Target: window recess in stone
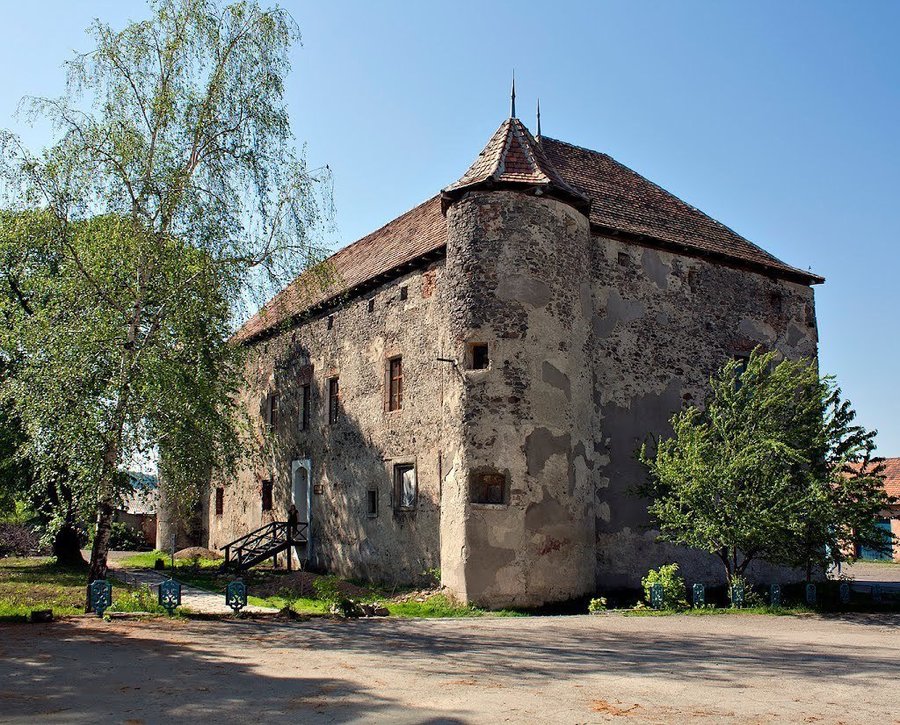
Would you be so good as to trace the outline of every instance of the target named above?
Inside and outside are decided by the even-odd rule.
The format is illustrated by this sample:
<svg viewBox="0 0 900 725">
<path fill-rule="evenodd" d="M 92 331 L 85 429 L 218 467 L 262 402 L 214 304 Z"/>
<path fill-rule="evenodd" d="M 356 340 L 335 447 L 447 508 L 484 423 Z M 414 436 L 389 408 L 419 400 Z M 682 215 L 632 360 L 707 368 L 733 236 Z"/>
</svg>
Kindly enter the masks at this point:
<svg viewBox="0 0 900 725">
<path fill-rule="evenodd" d="M 373 488 L 367 490 L 366 496 L 367 518 L 376 518 L 378 515 L 378 490 Z"/>
<path fill-rule="evenodd" d="M 368 300 L 367 305 L 367 311 L 370 313 L 374 312 L 375 302 L 374 298 Z"/>
<path fill-rule="evenodd" d="M 387 410 L 390 412 L 401 410 L 403 402 L 403 389 L 404 383 L 402 357 L 396 356 L 388 360 L 387 371 Z"/>
<path fill-rule="evenodd" d="M 279 409 L 279 398 L 277 393 L 269 393 L 266 400 L 266 415 L 265 417 L 267 426 L 271 429 L 273 429 L 277 426 Z"/>
<path fill-rule="evenodd" d="M 300 387 L 300 402 L 299 429 L 302 431 L 308 430 L 310 426 L 311 398 L 312 392 L 311 384 L 305 384 Z"/>
<path fill-rule="evenodd" d="M 261 503 L 262 511 L 271 511 L 273 508 L 273 484 L 271 480 L 263 480 L 261 487 Z"/>
<path fill-rule="evenodd" d="M 339 403 L 340 399 L 339 382 L 339 377 L 333 377 L 328 380 L 328 422 L 332 425 L 338 422 L 340 411 Z"/>
<path fill-rule="evenodd" d="M 467 367 L 471 370 L 479 370 L 488 369 L 490 366 L 489 349 L 487 343 L 470 343 L 468 348 L 467 361 Z"/>
<path fill-rule="evenodd" d="M 476 504 L 489 504 L 502 505 L 508 503 L 508 486 L 506 474 L 495 471 L 473 471 L 470 475 L 470 502 Z"/>
<path fill-rule="evenodd" d="M 414 511 L 417 503 L 417 483 L 416 470 L 414 464 L 394 464 L 393 469 L 393 506 L 395 511 L 400 512 Z"/>
<path fill-rule="evenodd" d="M 400 288 L 399 297 L 401 301 L 407 300 L 408 298 L 408 287 L 406 286 L 401 286 Z"/>
<path fill-rule="evenodd" d="M 327 329 L 332 331 L 334 322 L 334 317 L 333 315 L 329 315 L 327 319 Z"/>
<path fill-rule="evenodd" d="M 219 516 L 223 515 L 224 511 L 224 488 L 218 487 L 215 491 L 215 514 Z"/>
</svg>

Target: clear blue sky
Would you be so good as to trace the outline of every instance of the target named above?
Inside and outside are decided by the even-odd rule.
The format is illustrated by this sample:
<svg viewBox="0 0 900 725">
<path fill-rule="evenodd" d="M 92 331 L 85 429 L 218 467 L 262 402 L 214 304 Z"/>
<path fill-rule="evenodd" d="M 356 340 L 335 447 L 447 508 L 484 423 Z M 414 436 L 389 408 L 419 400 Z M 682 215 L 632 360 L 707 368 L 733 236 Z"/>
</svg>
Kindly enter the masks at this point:
<svg viewBox="0 0 900 725">
<path fill-rule="evenodd" d="M 425 199 L 462 173 L 507 113 L 510 70 L 516 68 L 519 116 L 533 127 L 533 102 L 540 95 L 544 134 L 610 154 L 796 267 L 811 268 L 828 279 L 816 290 L 823 370 L 835 374 L 867 427 L 879 428 L 880 454 L 900 456 L 900 394 L 898 390 L 900 286 L 900 135 L 900 3 L 886 2 L 641 2 L 634 0 L 614 2 L 295 2 L 285 0 L 304 36 L 288 91 L 294 127 L 313 164 L 329 163 L 334 172 L 338 246 L 348 243 Z M 61 64 L 73 50 L 89 49 L 83 30 L 94 15 L 119 25 L 146 12 L 141 2 L 42 0 L 29 3 L 4 3 L 0 42 L 0 126 L 22 127 L 13 115 L 21 95 L 58 95 L 64 90 Z M 43 128 L 24 133 L 33 145 L 48 140 Z"/>
</svg>

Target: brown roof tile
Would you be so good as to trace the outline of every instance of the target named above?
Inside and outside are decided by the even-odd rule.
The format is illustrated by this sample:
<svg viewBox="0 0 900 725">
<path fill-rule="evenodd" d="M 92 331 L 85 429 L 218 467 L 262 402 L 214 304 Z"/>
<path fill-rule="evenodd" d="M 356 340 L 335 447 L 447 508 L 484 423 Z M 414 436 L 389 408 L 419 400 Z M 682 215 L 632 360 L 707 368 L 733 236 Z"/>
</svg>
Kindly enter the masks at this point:
<svg viewBox="0 0 900 725">
<path fill-rule="evenodd" d="M 589 197 L 572 186 L 559 174 L 545 154 L 540 143 L 535 139 L 518 118 L 510 118 L 503 122 L 472 165 L 459 180 L 443 189 L 445 204 L 460 196 L 467 191 L 475 188 L 513 186 L 540 187 L 549 193 L 565 198 L 586 212 L 590 205 Z"/>
<path fill-rule="evenodd" d="M 866 470 L 870 473 L 874 470 L 877 465 L 882 465 L 882 470 L 877 474 L 884 478 L 884 488 L 888 495 L 893 497 L 900 498 L 900 458 L 884 458 L 879 461 L 875 459 L 869 463 Z M 846 470 L 858 473 L 861 468 L 863 463 L 854 463 L 849 463 Z"/>
<path fill-rule="evenodd" d="M 886 458 L 883 463 L 884 467 L 882 474 L 884 477 L 884 487 L 889 496 L 900 498 L 900 458 Z"/>
<path fill-rule="evenodd" d="M 313 275 L 305 273 L 279 293 L 241 327 L 234 338 L 245 342 L 321 303 L 326 302 L 446 245 L 447 225 L 441 207 L 472 188 L 496 186 L 542 187 L 588 212 L 594 230 L 626 234 L 650 243 L 657 243 L 756 268 L 810 284 L 822 282 L 822 278 L 786 264 L 718 222 L 604 154 L 545 137 L 537 141 L 518 119 L 512 118 L 503 122 L 469 170 L 441 193 L 331 256 L 328 261 L 334 280 L 325 286 Z"/>
<path fill-rule="evenodd" d="M 447 225 L 441 210 L 440 196 L 435 196 L 354 243 L 333 254 L 328 261 L 331 284 L 324 285 L 321 279 L 310 273 L 305 273 L 274 297 L 239 329 L 235 336 L 236 341 L 242 342 L 250 339 L 320 303 L 325 302 L 445 245 Z"/>
<path fill-rule="evenodd" d="M 542 136 L 541 145 L 550 161 L 566 181 L 591 199 L 590 223 L 596 228 L 627 233 L 767 269 L 812 283 L 825 281 L 814 274 L 791 267 L 722 224 L 606 155 Z"/>
</svg>

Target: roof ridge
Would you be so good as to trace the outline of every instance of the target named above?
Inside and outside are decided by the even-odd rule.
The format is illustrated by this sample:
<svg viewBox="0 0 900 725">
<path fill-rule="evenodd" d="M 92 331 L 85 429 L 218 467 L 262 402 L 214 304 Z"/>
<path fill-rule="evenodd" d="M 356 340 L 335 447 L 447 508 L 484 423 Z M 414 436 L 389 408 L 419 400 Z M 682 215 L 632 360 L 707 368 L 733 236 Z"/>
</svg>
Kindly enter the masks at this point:
<svg viewBox="0 0 900 725">
<path fill-rule="evenodd" d="M 528 131 L 520 120 L 519 123 L 512 125 L 513 134 L 523 152 L 526 156 L 534 171 L 548 183 L 552 183 L 552 180 L 542 166 L 537 158 L 532 144 L 527 137 L 523 138 L 523 130 Z M 538 144 L 535 138 L 533 143 Z M 511 142 L 512 137 L 508 138 Z"/>
</svg>

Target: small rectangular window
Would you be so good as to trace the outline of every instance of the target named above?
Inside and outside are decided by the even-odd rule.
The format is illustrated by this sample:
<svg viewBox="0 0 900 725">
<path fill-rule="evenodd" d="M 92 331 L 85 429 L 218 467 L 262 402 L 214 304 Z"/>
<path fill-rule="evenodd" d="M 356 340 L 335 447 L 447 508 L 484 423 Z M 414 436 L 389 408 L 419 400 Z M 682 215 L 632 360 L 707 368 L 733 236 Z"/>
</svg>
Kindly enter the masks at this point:
<svg viewBox="0 0 900 725">
<path fill-rule="evenodd" d="M 275 428 L 278 422 L 279 404 L 279 399 L 277 393 L 269 393 L 267 400 L 267 410 L 266 419 L 267 425 L 271 428 Z"/>
<path fill-rule="evenodd" d="M 263 480 L 261 488 L 261 502 L 263 511 L 271 511 L 273 508 L 273 484 L 271 480 Z"/>
<path fill-rule="evenodd" d="M 494 504 L 503 504 L 507 502 L 507 481 L 504 473 L 492 472 L 475 472 L 471 473 L 470 497 L 471 503 Z"/>
<path fill-rule="evenodd" d="M 329 330 L 333 329 L 334 319 L 333 315 L 330 315 L 327 319 L 327 329 Z"/>
<path fill-rule="evenodd" d="M 306 384 L 301 387 L 300 416 L 300 430 L 308 430 L 310 425 L 311 388 L 311 384 Z"/>
<path fill-rule="evenodd" d="M 389 360 L 388 367 L 388 411 L 396 411 L 402 409 L 403 391 L 403 374 L 402 357 L 396 357 Z"/>
<path fill-rule="evenodd" d="M 487 344 L 479 343 L 475 343 L 470 346 L 471 369 L 478 370 L 488 368 L 490 363 Z"/>
<path fill-rule="evenodd" d="M 329 424 L 334 424 L 338 421 L 339 411 L 339 380 L 337 377 L 329 378 L 328 385 L 329 396 L 328 401 L 328 420 Z"/>
<path fill-rule="evenodd" d="M 220 487 L 215 490 L 215 514 L 219 516 L 223 515 L 224 511 L 224 488 Z"/>
<path fill-rule="evenodd" d="M 375 301 L 374 298 L 368 300 L 367 307 L 369 313 L 373 313 L 375 305 Z"/>
<path fill-rule="evenodd" d="M 406 286 L 401 286 L 400 290 L 399 295 L 401 301 L 406 300 L 407 300 L 408 296 L 408 287 Z"/>
<path fill-rule="evenodd" d="M 415 509 L 417 498 L 417 488 L 416 473 L 414 465 L 408 464 L 398 464 L 394 466 L 394 496 L 393 498 L 395 510 L 402 511 L 410 511 Z"/>
<path fill-rule="evenodd" d="M 367 492 L 366 504 L 367 502 L 367 514 L 368 518 L 376 518 L 378 514 L 378 491 L 375 489 L 369 489 Z"/>
</svg>

